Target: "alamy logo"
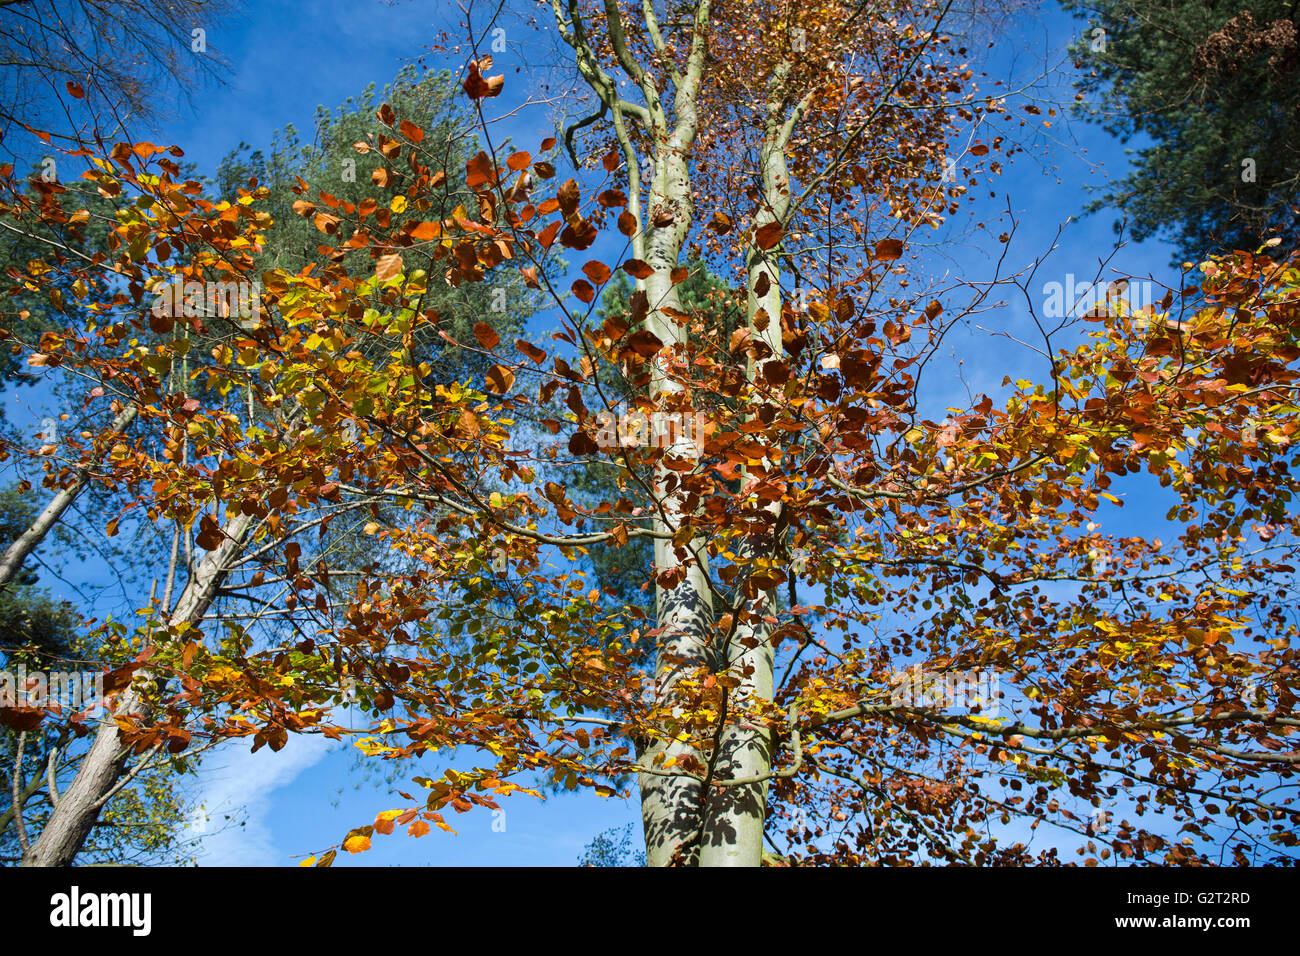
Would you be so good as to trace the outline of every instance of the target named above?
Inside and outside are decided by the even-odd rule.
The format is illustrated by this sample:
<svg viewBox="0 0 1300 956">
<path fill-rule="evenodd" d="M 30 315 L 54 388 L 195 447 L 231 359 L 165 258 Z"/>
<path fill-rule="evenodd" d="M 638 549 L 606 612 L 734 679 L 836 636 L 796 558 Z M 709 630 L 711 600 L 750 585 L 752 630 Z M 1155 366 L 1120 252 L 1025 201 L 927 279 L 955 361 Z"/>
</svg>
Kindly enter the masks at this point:
<svg viewBox="0 0 1300 956">
<path fill-rule="evenodd" d="M 1154 284 L 1150 281 L 1132 282 L 1122 279 L 1112 283 L 1098 281 L 1077 283 L 1072 273 L 1067 273 L 1065 283 L 1049 282 L 1043 286 L 1043 313 L 1045 318 L 1083 317 L 1099 305 L 1113 309 L 1112 303 L 1119 299 L 1127 301 L 1127 314 L 1134 315 L 1143 308 L 1155 306 Z"/>
<path fill-rule="evenodd" d="M 694 444 L 700 454 L 704 452 L 706 419 L 702 412 L 653 412 L 648 414 L 640 410 L 633 410 L 618 416 L 613 411 L 602 411 L 595 417 L 598 424 L 595 440 L 600 448 L 607 450 L 623 447 L 653 447 L 670 449 L 683 442 Z"/>
<path fill-rule="evenodd" d="M 1000 673 L 997 669 L 980 669 L 940 672 L 925 672 L 918 663 L 907 671 L 894 674 L 889 681 L 893 687 L 891 694 L 891 704 L 898 706 L 945 709 L 956 707 L 978 708 L 981 717 L 997 717 L 1000 711 L 1001 692 Z"/>
<path fill-rule="evenodd" d="M 207 282 L 178 280 L 160 288 L 152 308 L 154 316 L 174 318 L 194 318 L 225 317 L 246 329 L 256 328 L 261 322 L 260 303 L 261 284 L 256 282 Z"/>
<path fill-rule="evenodd" d="M 63 714 L 84 712 L 86 717 L 94 718 L 99 716 L 104 707 L 103 671 L 30 671 L 21 663 L 13 670 L 0 670 L 0 708 L 30 707 L 57 711 Z"/>
<path fill-rule="evenodd" d="M 97 927 L 129 927 L 137 937 L 150 935 L 151 929 L 151 893 L 81 893 L 78 886 L 73 885 L 68 893 L 56 893 L 51 898 L 50 926 L 58 928 Z"/>
</svg>

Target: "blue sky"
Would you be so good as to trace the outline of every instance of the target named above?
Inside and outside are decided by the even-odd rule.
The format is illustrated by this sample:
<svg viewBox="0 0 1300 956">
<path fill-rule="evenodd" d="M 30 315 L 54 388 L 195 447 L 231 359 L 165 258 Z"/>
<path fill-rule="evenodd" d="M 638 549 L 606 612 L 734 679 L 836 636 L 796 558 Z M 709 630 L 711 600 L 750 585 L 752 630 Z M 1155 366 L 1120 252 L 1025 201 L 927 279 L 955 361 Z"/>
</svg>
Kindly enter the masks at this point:
<svg viewBox="0 0 1300 956">
<path fill-rule="evenodd" d="M 183 101 L 147 137 L 161 144 L 180 144 L 204 176 L 241 141 L 259 149 L 268 146 L 273 131 L 292 122 L 308 140 L 317 106 L 334 108 L 373 82 L 382 87 L 404 63 L 421 56 L 440 28 L 454 33 L 454 24 L 438 20 L 440 4 L 370 0 L 263 0 L 247 4 L 241 20 L 209 29 L 207 40 L 234 68 L 227 86 L 208 84 Z M 200 863 L 279 866 L 338 841 L 349 829 L 402 802 L 374 780 L 357 774 L 354 760 L 337 745 L 317 739 L 294 739 L 279 753 L 228 747 L 206 760 L 194 793 L 208 811 Z M 982 280 L 992 273 L 1008 202 L 1020 225 L 1007 261 L 1012 272 L 1043 253 L 1068 219 L 1057 250 L 1041 271 L 1038 287 L 1072 273 L 1081 282 L 1091 278 L 1114 244 L 1111 213 L 1078 219 L 1087 197 L 1083 186 L 1124 174 L 1125 158 L 1122 145 L 1061 113 L 1029 153 L 1017 156 L 969 209 L 936 235 L 948 258 L 929 258 L 928 271 Z M 543 801 L 518 794 L 506 800 L 504 827 L 483 811 L 447 819 L 460 835 L 434 832 L 416 841 L 401 834 L 376 838 L 372 850 L 357 861 L 369 865 L 573 865 L 587 842 L 601 830 L 637 820 L 636 802 L 568 794 Z M 1040 13 L 1017 14 L 1013 36 L 1003 34 L 989 72 L 1033 77 L 1047 64 L 1067 63 L 1062 50 L 1083 28 L 1048 2 Z M 948 340 L 972 391 L 997 395 L 1004 375 L 1042 380 L 1045 369 L 1041 357 L 971 326 L 955 329 Z M 494 72 L 506 72 L 507 94 L 495 109 L 528 91 L 527 71 L 548 60 L 548 40 L 514 21 L 506 21 L 507 51 L 495 54 Z M 531 149 L 552 131 L 551 111 L 540 105 L 493 129 L 494 141 L 514 134 L 520 148 Z M 1125 272 L 1169 277 L 1169 247 L 1151 242 L 1127 247 L 1115 261 Z M 966 401 L 953 359 L 928 393 L 934 409 Z M 1016 330 L 1029 322 L 1023 302 L 1010 302 L 990 312 L 988 326 Z M 1041 107 L 1066 105 L 1073 93 L 1058 75 L 1035 94 Z M 1129 505 L 1106 530 L 1119 534 L 1153 530 L 1127 525 L 1139 510 Z M 40 417 L 31 391 L 5 398 L 27 404 L 23 414 Z M 463 58 L 429 56 L 427 65 L 460 69 Z M 244 826 L 220 829 L 219 820 L 235 812 Z M 980 221 L 989 227 L 962 239 Z"/>
</svg>

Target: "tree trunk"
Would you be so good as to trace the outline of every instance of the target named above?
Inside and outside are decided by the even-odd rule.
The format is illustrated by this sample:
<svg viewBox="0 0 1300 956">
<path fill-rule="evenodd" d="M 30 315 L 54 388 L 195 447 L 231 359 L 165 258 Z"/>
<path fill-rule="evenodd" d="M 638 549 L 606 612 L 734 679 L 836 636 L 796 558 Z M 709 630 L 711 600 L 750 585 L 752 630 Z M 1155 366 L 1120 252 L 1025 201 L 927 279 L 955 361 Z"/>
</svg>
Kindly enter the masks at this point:
<svg viewBox="0 0 1300 956">
<path fill-rule="evenodd" d="M 113 718 L 102 723 L 89 750 L 81 761 L 73 782 L 60 797 L 40 835 L 22 859 L 21 866 L 69 866 L 82 847 L 111 791 L 124 773 L 129 751 L 119 744 L 119 728 Z M 198 626 L 227 575 L 230 560 L 241 548 L 253 519 L 242 512 L 227 520 L 223 530 L 225 537 L 220 547 L 208 553 L 193 571 L 169 618 L 169 625 L 173 628 L 183 623 Z M 134 682 L 121 693 L 112 717 L 142 715 L 146 705 Z M 154 676 L 145 669 L 135 675 L 135 681 L 147 680 Z"/>
<path fill-rule="evenodd" d="M 655 692 L 659 702 L 671 701 L 681 677 L 708 663 L 708 635 L 714 619 L 705 552 L 698 538 L 688 542 L 681 558 L 673 542 L 660 538 L 655 541 L 655 574 L 685 568 L 685 577 L 673 588 L 657 587 L 657 611 L 660 647 L 656 662 Z M 668 348 L 684 342 L 686 332 L 664 310 L 680 310 L 680 299 L 669 274 L 675 268 L 691 221 L 689 176 L 681 134 L 671 137 L 657 157 L 655 177 L 649 193 L 649 213 L 663 207 L 673 211 L 673 223 L 652 229 L 646 238 L 647 260 L 655 271 L 646 279 L 646 292 L 651 308 L 646 325 Z M 699 783 L 691 777 L 645 773 L 639 775 L 648 866 L 664 866 L 694 862 L 700 827 L 701 796 Z M 686 519 L 682 492 L 675 489 L 677 474 L 661 466 L 656 475 L 655 490 L 664 511 L 655 521 L 656 530 L 672 535 Z M 658 769 L 666 759 L 696 753 L 691 745 L 671 740 L 652 744 L 641 756 L 641 763 Z M 660 363 L 654 370 L 650 391 L 657 407 L 682 391 Z M 678 429 L 667 452 L 677 458 L 699 458 L 698 448 L 690 431 Z"/>
<path fill-rule="evenodd" d="M 743 605 L 726 652 L 728 674 L 740 683 L 729 693 L 727 724 L 720 740 L 714 777 L 720 781 L 765 777 L 771 770 L 774 743 L 769 732 L 743 718 L 743 711 L 774 699 L 774 656 L 768 619 L 775 615 L 777 594 L 769 589 Z M 699 866 L 760 866 L 762 862 L 768 783 L 764 780 L 756 783 L 719 788 L 710 794 L 705 814 Z M 783 360 L 781 328 L 782 295 L 778 262 L 780 245 L 768 250 L 752 248 L 747 261 L 747 316 L 752 342 L 765 344 L 770 352 L 761 362 Z M 755 229 L 782 220 L 790 204 L 789 183 L 780 124 L 770 120 L 760 156 L 765 202 L 753 221 Z M 777 557 L 780 502 L 755 503 L 755 511 L 768 513 L 767 531 L 746 541 L 745 553 L 750 561 Z M 761 378 L 759 364 L 751 361 L 747 376 L 752 384 Z M 760 296 L 756 292 L 765 276 L 768 289 Z"/>
</svg>

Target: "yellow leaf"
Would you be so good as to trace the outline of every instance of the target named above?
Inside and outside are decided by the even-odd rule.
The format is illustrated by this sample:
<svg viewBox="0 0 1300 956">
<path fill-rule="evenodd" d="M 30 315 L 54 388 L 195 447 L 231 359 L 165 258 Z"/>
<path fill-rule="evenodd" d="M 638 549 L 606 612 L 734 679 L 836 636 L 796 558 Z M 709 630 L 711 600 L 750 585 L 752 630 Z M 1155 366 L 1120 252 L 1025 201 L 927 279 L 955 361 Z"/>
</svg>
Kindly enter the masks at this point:
<svg viewBox="0 0 1300 956">
<path fill-rule="evenodd" d="M 354 854 L 366 851 L 370 848 L 371 844 L 370 837 L 358 835 L 349 838 L 343 843 L 343 848 L 350 853 Z"/>
<path fill-rule="evenodd" d="M 311 867 L 315 865 L 317 857 L 313 855 L 306 858 L 300 862 L 299 867 Z"/>
<path fill-rule="evenodd" d="M 402 213 L 408 207 L 407 198 L 403 195 L 398 195 L 393 197 L 390 203 L 390 209 L 394 212 Z"/>
</svg>

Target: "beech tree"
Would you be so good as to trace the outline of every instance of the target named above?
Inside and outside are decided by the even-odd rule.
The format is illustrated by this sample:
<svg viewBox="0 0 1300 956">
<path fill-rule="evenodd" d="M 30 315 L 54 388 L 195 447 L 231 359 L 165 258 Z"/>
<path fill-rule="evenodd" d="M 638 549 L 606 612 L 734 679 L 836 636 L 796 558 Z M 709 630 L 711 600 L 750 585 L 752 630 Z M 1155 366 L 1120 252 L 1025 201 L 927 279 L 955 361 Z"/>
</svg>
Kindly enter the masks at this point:
<svg viewBox="0 0 1300 956">
<path fill-rule="evenodd" d="M 472 202 L 440 208 L 448 173 L 419 125 L 382 105 L 383 133 L 358 145 L 411 172 L 400 198 L 351 202 L 305 184 L 295 211 L 320 232 L 325 266 L 262 274 L 268 321 L 188 359 L 215 399 L 168 391 L 175 344 L 137 345 L 147 315 L 43 338 L 32 362 L 98 366 L 159 437 L 113 445 L 114 479 L 138 490 L 138 506 L 196 524 L 203 558 L 174 611 L 124 640 L 139 656 L 112 676 L 121 696 L 103 745 L 185 750 L 196 737 L 281 746 L 291 731 L 345 737 L 380 762 L 447 758 L 442 777 L 415 775 L 401 802 L 302 861 L 324 867 L 401 826 L 416 837 L 512 793 L 542 795 L 538 780 L 613 796 L 635 781 L 649 865 L 1058 863 L 1065 847 L 1084 858 L 1207 864 L 1288 857 L 1295 845 L 1294 765 L 1293 455 L 1300 262 L 1260 250 L 1209 258 L 1141 312 L 1118 282 L 1082 319 L 1038 317 L 1027 271 L 939 285 L 905 258 L 1004 151 L 1004 103 L 983 93 L 943 28 L 945 4 L 696 3 L 671 7 L 554 0 L 549 11 L 595 101 L 570 138 L 581 168 L 562 181 L 552 159 L 564 129 L 528 150 L 495 146 L 487 114 L 507 82 L 483 55 L 466 64 L 461 86 L 483 120 L 482 149 L 463 164 Z M 227 203 L 195 202 L 158 146 L 122 144 L 95 162 L 99 185 L 140 195 L 115 232 L 127 311 L 175 274 L 203 268 L 246 277 L 271 222 L 255 183 Z M 941 411 L 928 382 L 953 324 L 998 309 L 993 289 L 1024 293 L 1043 372 Z M 484 380 L 435 381 L 413 346 L 420 334 L 447 335 L 430 289 L 496 281 L 514 275 L 555 302 L 558 326 L 549 339 L 507 341 L 486 313 L 458 343 L 489 364 Z M 236 556 L 281 590 L 268 603 L 306 626 L 255 643 L 244 629 L 204 630 L 201 613 Z M 310 530 L 340 518 L 319 502 L 349 509 L 394 559 L 352 569 L 342 601 L 324 598 L 332 556 L 306 554 Z M 594 583 L 587 554 L 651 541 L 644 577 L 655 607 Z M 745 308 L 741 326 L 679 294 L 698 261 L 730 285 Z M 1123 525 L 1123 504 L 1137 496 L 1169 505 L 1157 533 Z M 371 719 L 363 728 L 332 714 L 351 678 Z M 596 311 L 618 270 L 635 282 L 626 310 Z M 603 493 L 571 494 L 570 481 L 600 466 L 614 476 Z M 75 846 L 76 823 L 51 824 L 49 846 Z M 83 801 L 112 780 L 87 773 Z M 41 850 L 26 863 L 60 862 L 68 854 Z M 589 256 L 573 274 L 562 257 Z"/>
</svg>

